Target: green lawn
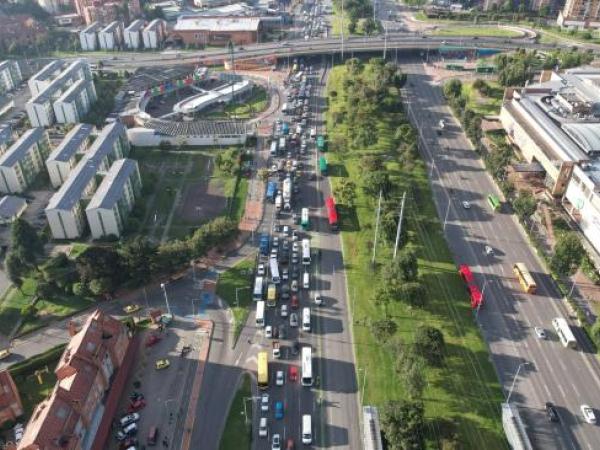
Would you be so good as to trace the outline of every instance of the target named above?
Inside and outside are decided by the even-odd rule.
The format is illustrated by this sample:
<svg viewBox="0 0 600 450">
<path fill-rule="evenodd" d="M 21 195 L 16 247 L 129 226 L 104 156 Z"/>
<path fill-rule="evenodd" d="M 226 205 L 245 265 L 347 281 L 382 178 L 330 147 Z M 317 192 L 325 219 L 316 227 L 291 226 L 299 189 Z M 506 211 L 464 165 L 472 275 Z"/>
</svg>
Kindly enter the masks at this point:
<svg viewBox="0 0 600 450">
<path fill-rule="evenodd" d="M 269 98 L 265 89 L 261 87 L 256 87 L 252 95 L 243 101 L 232 104 L 227 104 L 222 111 L 214 111 L 202 116 L 213 118 L 227 118 L 248 119 L 267 109 L 269 102 Z"/>
<path fill-rule="evenodd" d="M 18 322 L 21 316 L 20 312 L 22 308 L 31 302 L 35 292 L 36 285 L 35 280 L 26 277 L 20 290 L 15 287 L 11 287 L 7 292 L 0 306 L 0 332 L 5 335 L 8 335 Z"/>
<path fill-rule="evenodd" d="M 70 250 L 69 256 L 71 259 L 75 259 L 89 247 L 89 245 L 85 243 L 73 243 L 71 247 L 71 252 Z"/>
<path fill-rule="evenodd" d="M 235 191 L 235 195 L 230 200 L 232 203 L 230 207 L 229 217 L 237 221 L 241 220 L 244 214 L 247 194 L 248 193 L 249 183 L 248 179 L 244 177 L 241 177 Z"/>
<path fill-rule="evenodd" d="M 248 450 L 251 448 L 252 434 L 251 428 L 252 420 L 252 401 L 246 401 L 246 409 L 247 419 L 244 414 L 244 405 L 245 399 L 252 396 L 250 377 L 248 374 L 244 374 L 242 378 L 241 384 L 232 402 L 220 443 L 219 450 Z"/>
<path fill-rule="evenodd" d="M 521 37 L 522 33 L 509 29 L 490 26 L 483 26 L 479 27 L 475 26 L 449 26 L 434 30 L 431 34 L 440 36 L 457 37 L 491 37 L 508 38 Z"/>
<path fill-rule="evenodd" d="M 486 81 L 489 87 L 488 95 L 483 95 L 477 90 L 473 88 L 473 82 L 463 82 L 462 93 L 467 99 L 467 106 L 474 111 L 483 115 L 499 115 L 502 104 L 503 94 L 503 88 L 498 83 L 491 81 Z"/>
<path fill-rule="evenodd" d="M 428 304 L 424 309 L 412 308 L 401 302 L 390 304 L 387 312 L 398 324 L 398 337 L 407 342 L 412 341 L 413 331 L 418 325 L 425 324 L 437 327 L 443 331 L 447 345 L 445 368 L 427 368 L 427 386 L 423 396 L 427 421 L 427 448 L 441 448 L 439 429 L 453 429 L 463 449 L 498 449 L 507 448 L 503 435 L 499 407 L 503 397 L 486 346 L 473 320 L 468 299 L 446 244 L 432 200 L 425 167 L 421 160 L 404 168 L 392 156 L 387 164 L 388 170 L 411 194 L 406 210 L 406 225 L 413 244 L 418 253 L 420 274 L 428 293 Z M 370 301 L 376 275 L 370 269 L 371 245 L 373 239 L 375 202 L 365 196 L 359 186 L 355 209 L 340 208 L 344 255 L 353 310 L 353 325 L 360 384 L 367 373 L 363 404 L 383 405 L 386 401 L 405 398 L 404 386 L 394 370 L 395 356 L 388 347 L 375 340 L 365 323 L 369 320 L 383 318 L 383 312 Z M 363 170 L 360 159 L 362 153 L 350 151 L 341 155 L 328 152 L 329 162 L 346 169 L 332 171 L 330 178 L 334 186 L 345 176 L 359 184 Z M 379 141 L 362 152 L 377 154 L 389 152 L 394 130 L 399 118 L 391 114 L 378 124 Z M 334 130 L 328 140 L 335 141 L 335 134 L 346 134 L 345 124 L 333 124 L 332 115 L 338 108 L 339 100 L 330 98 L 327 129 Z M 327 90 L 336 90 L 339 97 L 343 91 L 342 87 L 344 67 L 335 67 L 331 73 Z M 380 264 L 391 258 L 391 250 L 388 244 L 379 244 L 376 261 Z"/>
<path fill-rule="evenodd" d="M 254 263 L 254 259 L 247 259 L 240 262 L 220 275 L 218 280 L 216 292 L 219 297 L 226 301 L 232 310 L 234 318 L 234 342 L 236 342 L 245 324 L 251 308 L 254 304 L 252 297 Z M 236 289 L 238 289 L 237 302 L 236 301 Z"/>
</svg>

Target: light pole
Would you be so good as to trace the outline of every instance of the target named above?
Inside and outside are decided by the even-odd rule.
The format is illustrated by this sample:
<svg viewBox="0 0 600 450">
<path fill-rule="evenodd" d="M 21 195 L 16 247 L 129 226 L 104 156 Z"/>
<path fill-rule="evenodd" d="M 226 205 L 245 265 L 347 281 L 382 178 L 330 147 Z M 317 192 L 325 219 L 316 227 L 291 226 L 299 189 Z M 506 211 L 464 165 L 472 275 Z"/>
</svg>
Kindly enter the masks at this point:
<svg viewBox="0 0 600 450">
<path fill-rule="evenodd" d="M 168 297 L 166 289 L 166 283 L 161 283 L 160 285 L 163 291 L 166 305 L 167 310 L 168 314 L 171 314 L 171 311 L 168 299 Z"/>
<path fill-rule="evenodd" d="M 519 364 L 518 368 L 514 377 L 511 387 L 509 391 L 506 400 L 505 404 L 506 402 L 508 405 L 511 396 L 519 373 L 522 367 L 526 365 L 530 365 L 532 363 L 528 362 L 524 362 L 520 364 Z"/>
<path fill-rule="evenodd" d="M 482 290 L 481 299 L 479 303 L 475 312 L 475 316 L 477 320 L 479 312 L 479 311 L 484 300 L 484 296 L 488 283 L 489 283 L 493 282 L 487 279 L 484 282 L 483 288 Z"/>
</svg>

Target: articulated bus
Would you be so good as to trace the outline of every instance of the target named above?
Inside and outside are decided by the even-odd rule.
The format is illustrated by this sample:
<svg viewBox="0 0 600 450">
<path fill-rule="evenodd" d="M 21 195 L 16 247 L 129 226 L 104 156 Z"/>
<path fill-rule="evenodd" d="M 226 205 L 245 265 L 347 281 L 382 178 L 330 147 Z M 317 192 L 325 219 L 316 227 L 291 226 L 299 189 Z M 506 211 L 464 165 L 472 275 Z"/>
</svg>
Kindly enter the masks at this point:
<svg viewBox="0 0 600 450">
<path fill-rule="evenodd" d="M 271 307 L 275 307 L 276 306 L 277 294 L 277 288 L 275 284 L 270 284 L 268 285 L 267 294 L 267 306 Z"/>
<path fill-rule="evenodd" d="M 264 351 L 258 352 L 257 365 L 257 380 L 259 389 L 263 390 L 267 389 L 269 384 L 268 367 L 268 352 Z"/>
<path fill-rule="evenodd" d="M 498 211 L 500 209 L 501 205 L 500 201 L 497 196 L 493 194 L 489 194 L 487 197 L 488 202 L 491 207 L 494 211 Z"/>
<path fill-rule="evenodd" d="M 312 363 L 312 348 L 309 346 L 304 346 L 302 349 L 301 362 L 302 360 L 302 373 L 301 382 L 303 386 L 313 386 Z"/>
<path fill-rule="evenodd" d="M 321 175 L 326 176 L 328 171 L 328 163 L 325 157 L 323 157 L 323 156 L 319 158 L 319 167 Z"/>
<path fill-rule="evenodd" d="M 523 263 L 515 263 L 513 266 L 513 271 L 517 277 L 520 284 L 524 291 L 530 294 L 536 294 L 537 286 L 531 274 L 527 268 Z"/>
<path fill-rule="evenodd" d="M 301 225 L 304 230 L 310 229 L 310 225 L 309 212 L 308 208 L 302 208 L 301 213 Z"/>
<path fill-rule="evenodd" d="M 565 347 L 574 349 L 577 348 L 577 342 L 575 337 L 572 331 L 567 322 L 564 318 L 555 318 L 552 320 L 552 324 L 563 346 Z"/>
<path fill-rule="evenodd" d="M 307 239 L 303 239 L 302 242 L 302 264 L 304 265 L 308 265 L 311 263 L 310 246 L 310 241 Z"/>
<path fill-rule="evenodd" d="M 330 229 L 333 231 L 338 231 L 338 216 L 336 207 L 335 202 L 333 197 L 328 197 L 325 202 Z"/>
</svg>

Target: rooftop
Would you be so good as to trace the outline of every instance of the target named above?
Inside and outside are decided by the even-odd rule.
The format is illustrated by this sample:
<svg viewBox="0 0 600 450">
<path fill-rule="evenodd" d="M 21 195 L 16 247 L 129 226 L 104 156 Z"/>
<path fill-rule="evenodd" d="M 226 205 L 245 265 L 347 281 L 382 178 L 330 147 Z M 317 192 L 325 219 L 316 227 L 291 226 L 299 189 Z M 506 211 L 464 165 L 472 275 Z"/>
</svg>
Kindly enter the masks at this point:
<svg viewBox="0 0 600 450">
<path fill-rule="evenodd" d="M 7 143 L 11 139 L 12 135 L 12 127 L 8 124 L 0 124 L 0 145 Z"/>
<path fill-rule="evenodd" d="M 20 197 L 8 195 L 0 198 L 0 217 L 3 218 L 10 219 L 14 217 L 20 213 L 23 208 L 27 205 L 26 200 Z"/>
<path fill-rule="evenodd" d="M 138 31 L 143 28 L 145 24 L 144 20 L 140 19 L 138 19 L 132 22 L 131 22 L 127 28 L 125 28 L 125 31 L 132 32 Z"/>
<path fill-rule="evenodd" d="M 94 33 L 101 30 L 103 26 L 98 22 L 94 22 L 82 30 L 82 33 Z"/>
<path fill-rule="evenodd" d="M 57 73 L 61 71 L 66 65 L 66 61 L 62 60 L 56 60 L 51 62 L 45 66 L 39 71 L 30 78 L 30 80 L 39 81 L 43 81 L 47 80 L 52 77 Z"/>
<path fill-rule="evenodd" d="M 42 104 L 48 101 L 55 95 L 57 91 L 64 89 L 66 83 L 74 78 L 75 72 L 84 66 L 87 66 L 87 61 L 83 59 L 78 59 L 73 62 L 57 77 L 36 96 L 30 99 L 28 103 L 35 103 Z"/>
<path fill-rule="evenodd" d="M 80 147 L 83 141 L 87 139 L 94 129 L 94 126 L 89 124 L 77 124 L 65 137 L 61 142 L 50 154 L 47 161 L 52 161 L 67 162 L 77 151 Z"/>
<path fill-rule="evenodd" d="M 144 29 L 144 31 L 149 31 L 154 30 L 161 26 L 163 26 L 164 21 L 161 19 L 153 19 Z"/>
<path fill-rule="evenodd" d="M 123 195 L 123 187 L 132 174 L 137 170 L 137 164 L 135 160 L 129 159 L 121 159 L 114 162 L 110 169 L 92 198 L 86 209 L 89 210 L 97 208 L 104 209 L 111 209 Z"/>
<path fill-rule="evenodd" d="M 85 88 L 88 81 L 84 79 L 79 79 L 64 92 L 56 101 L 66 103 L 74 101 L 78 97 L 81 92 Z"/>
<path fill-rule="evenodd" d="M 7 150 L 0 158 L 0 166 L 5 167 L 12 167 L 23 158 L 30 148 L 36 143 L 43 139 L 45 135 L 44 129 L 40 127 L 30 129 L 26 132 L 14 143 Z"/>
<path fill-rule="evenodd" d="M 184 31 L 207 30 L 212 32 L 225 31 L 258 31 L 262 19 L 255 17 L 185 17 L 179 19 L 175 25 L 173 31 Z"/>
<path fill-rule="evenodd" d="M 101 30 L 100 33 L 111 33 L 118 29 L 120 27 L 121 23 L 122 22 L 117 21 L 113 21 Z"/>
<path fill-rule="evenodd" d="M 562 128 L 568 136 L 582 148 L 587 153 L 596 153 L 600 152 L 600 123 L 567 123 L 562 125 Z"/>
</svg>

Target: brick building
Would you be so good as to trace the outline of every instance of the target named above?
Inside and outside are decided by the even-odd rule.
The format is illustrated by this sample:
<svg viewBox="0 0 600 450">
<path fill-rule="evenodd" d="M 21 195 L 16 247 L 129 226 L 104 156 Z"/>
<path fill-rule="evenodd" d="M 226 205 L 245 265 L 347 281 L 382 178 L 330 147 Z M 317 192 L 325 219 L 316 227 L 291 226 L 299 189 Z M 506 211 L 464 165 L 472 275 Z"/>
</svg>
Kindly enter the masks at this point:
<svg viewBox="0 0 600 450">
<path fill-rule="evenodd" d="M 242 17 L 232 16 L 228 17 L 218 16 L 211 17 L 207 16 L 200 16 L 196 17 L 182 17 L 177 21 L 171 34 L 171 39 L 182 42 L 187 45 L 194 45 L 202 47 L 207 45 L 226 46 L 230 41 L 237 45 L 245 45 L 258 42 L 263 28 L 262 20 L 257 17 Z"/>
<path fill-rule="evenodd" d="M 1 425 L 8 421 L 14 421 L 23 414 L 23 406 L 16 386 L 12 377 L 8 371 L 6 370 L 0 372 L 0 425 Z"/>
<path fill-rule="evenodd" d="M 123 364 L 130 340 L 126 327 L 116 319 L 96 310 L 87 320 L 80 331 L 74 335 L 65 350 L 55 370 L 57 382 L 50 396 L 36 407 L 28 424 L 18 449 L 23 450 L 77 450 L 91 448 L 104 414 L 106 400 L 111 387 L 111 383 Z"/>
</svg>

